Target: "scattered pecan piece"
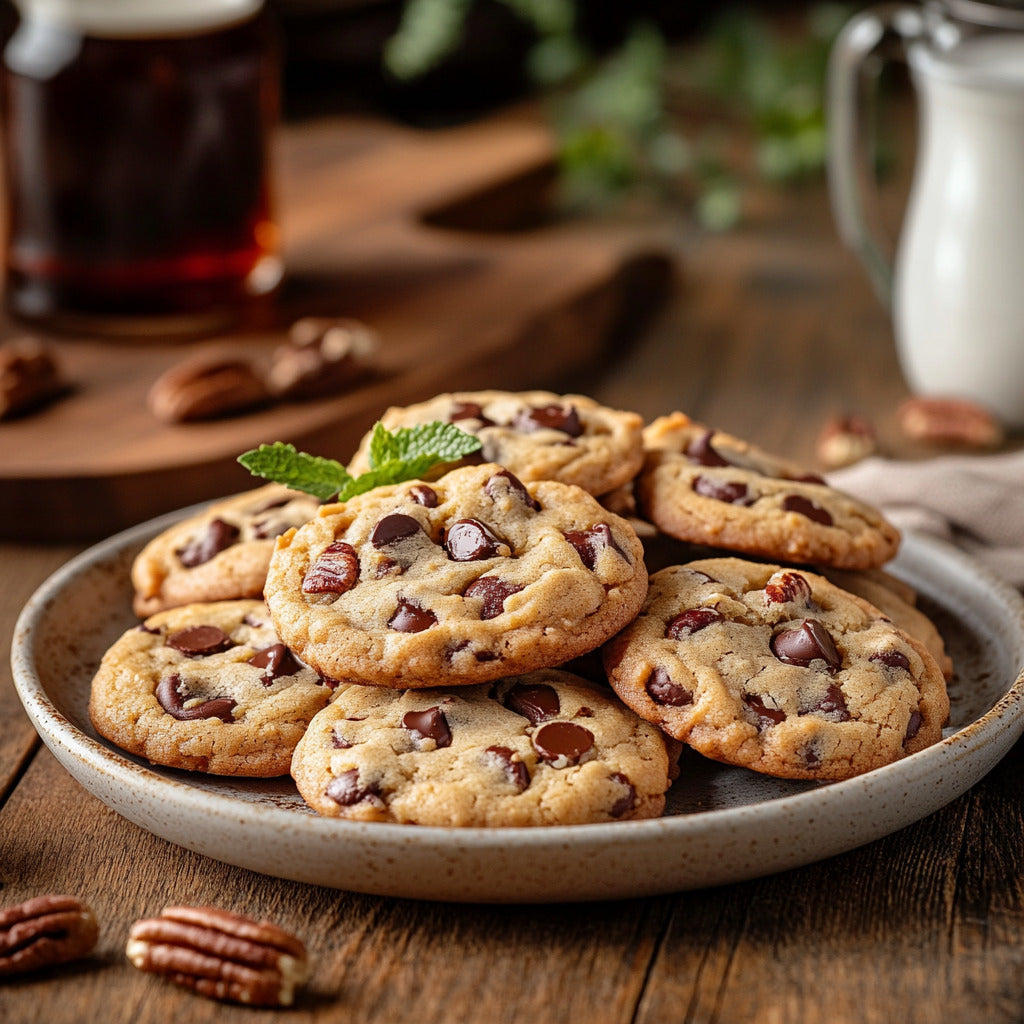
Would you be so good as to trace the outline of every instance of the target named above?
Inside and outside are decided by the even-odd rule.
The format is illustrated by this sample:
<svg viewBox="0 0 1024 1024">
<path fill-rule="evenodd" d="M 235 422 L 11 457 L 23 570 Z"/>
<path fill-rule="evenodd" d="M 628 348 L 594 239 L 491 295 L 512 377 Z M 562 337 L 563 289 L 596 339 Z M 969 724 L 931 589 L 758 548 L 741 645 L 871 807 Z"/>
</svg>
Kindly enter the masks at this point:
<svg viewBox="0 0 1024 1024">
<path fill-rule="evenodd" d="M 59 373 L 55 357 L 51 349 L 35 338 L 25 337 L 7 342 L 0 346 L 0 420 L 18 415 L 39 407 L 68 390 Z"/>
<path fill-rule="evenodd" d="M 855 415 L 844 415 L 831 417 L 823 428 L 817 442 L 817 456 L 821 463 L 831 469 L 851 465 L 877 452 L 877 441 L 875 431 L 871 423 L 862 417 Z"/>
<path fill-rule="evenodd" d="M 992 413 L 983 406 L 965 399 L 919 396 L 913 396 L 902 403 L 897 412 L 900 427 L 907 437 L 932 444 L 984 448 L 997 447 L 1004 439 L 1003 429 Z"/>
<path fill-rule="evenodd" d="M 158 918 L 137 921 L 130 930 L 126 954 L 131 963 L 141 970 L 160 975 L 177 984 L 207 997 L 255 1006 L 288 1006 L 292 1004 L 296 988 L 308 979 L 310 968 L 304 945 L 299 939 L 271 922 L 261 921 L 213 907 L 170 906 L 164 909 Z"/>
<path fill-rule="evenodd" d="M 198 353 L 173 366 L 156 380 L 149 391 L 148 404 L 151 413 L 162 422 L 175 423 L 209 419 L 240 412 L 265 403 L 270 397 L 261 376 L 250 361 L 236 354 L 222 351 L 209 351 Z"/>
<path fill-rule="evenodd" d="M 0 976 L 23 973 L 86 957 L 98 940 L 98 925 L 92 910 L 77 897 L 68 895 L 45 895 L 30 899 L 19 905 L 0 911 Z"/>
<path fill-rule="evenodd" d="M 267 376 L 267 387 L 276 398 L 284 400 L 301 400 L 327 396 L 342 392 L 369 374 L 374 365 L 378 348 L 377 336 L 370 328 L 356 320 L 341 318 L 335 319 L 311 317 L 299 320 L 291 328 L 288 344 L 275 349 Z"/>
</svg>

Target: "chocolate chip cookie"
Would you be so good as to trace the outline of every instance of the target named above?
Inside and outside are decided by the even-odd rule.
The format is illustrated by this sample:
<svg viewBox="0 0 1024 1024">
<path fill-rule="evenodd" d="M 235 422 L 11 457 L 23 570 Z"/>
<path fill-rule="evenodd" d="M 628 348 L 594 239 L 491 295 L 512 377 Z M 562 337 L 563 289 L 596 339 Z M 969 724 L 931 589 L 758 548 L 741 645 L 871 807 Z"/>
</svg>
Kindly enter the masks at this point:
<svg viewBox="0 0 1024 1024">
<path fill-rule="evenodd" d="M 162 610 L 191 603 L 261 596 L 276 536 L 311 519 L 321 503 L 309 495 L 273 483 L 213 504 L 162 533 L 147 544 L 134 561 L 131 575 L 135 591 L 134 610 L 142 618 Z"/>
<path fill-rule="evenodd" d="M 900 533 L 874 508 L 829 486 L 824 480 L 747 443 L 692 421 L 681 412 L 658 418 L 644 431 L 645 463 L 636 483 L 636 499 L 641 512 L 667 534 L 679 539 L 775 560 L 828 565 L 846 569 L 863 569 L 880 566 L 896 555 Z"/>
<path fill-rule="evenodd" d="M 633 529 L 580 488 L 551 481 L 526 484 L 499 465 L 456 468 L 435 482 L 414 481 L 382 487 L 339 504 L 323 507 L 312 522 L 279 538 L 267 578 L 266 598 L 281 638 L 321 674 L 346 682 L 402 688 L 465 685 L 557 665 L 597 647 L 637 615 L 648 585 L 642 547 Z"/>
<path fill-rule="evenodd" d="M 602 495 L 633 479 L 642 464 L 642 419 L 636 413 L 614 410 L 582 395 L 559 395 L 545 391 L 507 392 L 492 390 L 443 394 L 421 404 L 387 409 L 381 421 L 389 430 L 437 421 L 454 423 L 461 429 L 480 437 L 482 449 L 467 461 L 499 463 L 525 482 L 548 479 L 576 485 L 595 495 Z M 370 434 L 365 436 L 348 469 L 354 474 L 367 471 Z"/>
<path fill-rule="evenodd" d="M 314 670 L 301 664 L 276 636 L 267 608 L 261 601 L 245 600 L 186 606 L 159 613 L 124 634 L 105 655 L 93 681 L 89 711 L 97 732 L 126 750 L 161 765 L 221 775 L 264 777 L 288 773 L 292 753 L 312 717 L 328 703 L 332 689 Z"/>
<path fill-rule="evenodd" d="M 367 821 L 387 821 L 439 826 L 526 826 L 603 822 L 659 816 L 664 806 L 669 769 L 666 745 L 658 730 L 621 705 L 610 691 L 562 671 L 548 670 L 461 689 L 388 690 L 352 685 L 314 719 L 295 752 L 291 772 L 304 799 L 322 815 Z"/>
<path fill-rule="evenodd" d="M 939 740 L 950 707 L 941 670 L 921 643 L 890 623 L 877 609 L 809 571 L 720 557 L 667 568 L 651 576 L 649 596 L 641 616 L 606 646 L 603 654 L 611 685 L 623 700 L 639 714 L 708 757 L 784 778 L 835 780 L 851 777 L 909 755 Z"/>
</svg>

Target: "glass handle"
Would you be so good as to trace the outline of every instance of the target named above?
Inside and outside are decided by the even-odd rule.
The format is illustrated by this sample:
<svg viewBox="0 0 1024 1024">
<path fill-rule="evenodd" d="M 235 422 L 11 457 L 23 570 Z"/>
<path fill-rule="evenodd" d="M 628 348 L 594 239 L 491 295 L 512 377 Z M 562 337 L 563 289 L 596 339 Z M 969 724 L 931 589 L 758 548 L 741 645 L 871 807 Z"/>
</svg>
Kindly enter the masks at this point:
<svg viewBox="0 0 1024 1024">
<path fill-rule="evenodd" d="M 866 70 L 873 62 L 876 73 L 886 55 L 885 44 L 896 38 L 902 50 L 906 43 L 924 35 L 924 20 L 922 10 L 902 4 L 884 4 L 862 11 L 844 26 L 834 44 L 829 60 L 827 105 L 828 123 L 828 177 L 833 215 L 841 241 L 858 255 L 880 300 L 887 308 L 892 306 L 893 263 L 875 239 L 865 216 L 866 200 L 874 201 L 875 180 L 873 171 L 860 156 L 865 150 L 864 119 L 859 102 L 860 88 Z"/>
</svg>

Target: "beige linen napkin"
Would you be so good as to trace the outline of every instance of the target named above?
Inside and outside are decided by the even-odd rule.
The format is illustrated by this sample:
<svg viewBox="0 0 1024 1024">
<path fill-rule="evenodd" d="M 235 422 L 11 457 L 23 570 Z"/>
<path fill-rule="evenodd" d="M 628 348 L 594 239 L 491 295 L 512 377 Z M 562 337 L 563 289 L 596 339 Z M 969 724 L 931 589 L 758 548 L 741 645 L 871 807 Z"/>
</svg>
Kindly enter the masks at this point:
<svg viewBox="0 0 1024 1024">
<path fill-rule="evenodd" d="M 829 474 L 829 483 L 876 506 L 900 529 L 911 529 L 950 541 L 1017 587 L 1024 589 L 1024 450 L 996 455 L 955 455 L 910 462 L 896 461 L 873 457 L 848 468 Z"/>
</svg>

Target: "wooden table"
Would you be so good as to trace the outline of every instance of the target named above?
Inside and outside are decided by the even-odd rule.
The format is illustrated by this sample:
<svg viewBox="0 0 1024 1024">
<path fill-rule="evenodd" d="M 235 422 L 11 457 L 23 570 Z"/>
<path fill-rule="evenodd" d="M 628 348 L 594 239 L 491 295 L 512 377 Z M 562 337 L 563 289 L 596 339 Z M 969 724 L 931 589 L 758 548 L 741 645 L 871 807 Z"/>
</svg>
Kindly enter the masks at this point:
<svg viewBox="0 0 1024 1024">
<path fill-rule="evenodd" d="M 316 974 L 295 1010 L 259 1018 L 372 1022 L 576 1022 L 611 1024 L 696 1021 L 779 1024 L 1024 1020 L 1024 748 L 1020 744 L 981 784 L 937 814 L 863 849 L 785 874 L 707 891 L 592 905 L 459 906 L 375 898 L 285 882 L 213 862 L 149 835 L 86 794 L 41 745 L 20 708 L 5 664 L 0 667 L 0 906 L 46 892 L 74 891 L 94 906 L 102 925 L 99 948 L 89 962 L 0 986 L 0 1019 L 6 1023 L 233 1021 L 254 1020 L 254 1011 L 209 1002 L 132 969 L 122 955 L 129 923 L 174 902 L 212 903 L 275 919 L 304 937 L 316 960 Z M 813 463 L 814 439 L 828 414 L 853 410 L 872 417 L 889 452 L 911 454 L 895 428 L 894 407 L 906 392 L 894 359 L 889 326 L 854 261 L 834 240 L 823 187 L 792 194 L 756 196 L 744 228 L 716 238 L 682 230 L 683 274 L 659 322 L 607 364 L 554 383 L 651 416 L 677 408 L 784 454 Z M 17 612 L 35 587 L 77 548 L 12 543 L 1 546 L 0 635 L 10 636 Z"/>
</svg>

